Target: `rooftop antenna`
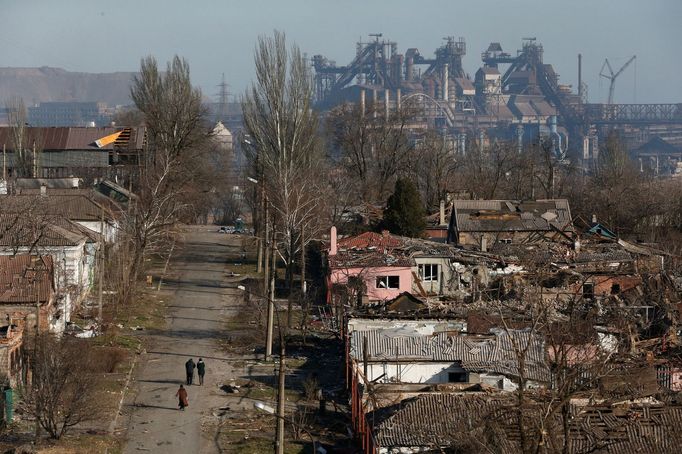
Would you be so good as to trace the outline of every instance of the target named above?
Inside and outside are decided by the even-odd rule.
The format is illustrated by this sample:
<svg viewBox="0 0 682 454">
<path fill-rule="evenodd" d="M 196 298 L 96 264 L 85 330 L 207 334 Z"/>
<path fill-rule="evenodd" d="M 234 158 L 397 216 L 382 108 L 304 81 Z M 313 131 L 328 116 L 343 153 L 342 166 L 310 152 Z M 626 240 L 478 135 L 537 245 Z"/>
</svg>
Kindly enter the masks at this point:
<svg viewBox="0 0 682 454">
<path fill-rule="evenodd" d="M 610 80 L 608 100 L 607 104 L 613 104 L 613 100 L 615 88 L 615 84 L 616 80 L 629 65 L 636 59 L 636 55 L 633 55 L 615 74 L 607 57 L 605 60 L 600 71 L 600 76 Z M 603 72 L 606 69 L 608 69 L 608 73 Z"/>
</svg>

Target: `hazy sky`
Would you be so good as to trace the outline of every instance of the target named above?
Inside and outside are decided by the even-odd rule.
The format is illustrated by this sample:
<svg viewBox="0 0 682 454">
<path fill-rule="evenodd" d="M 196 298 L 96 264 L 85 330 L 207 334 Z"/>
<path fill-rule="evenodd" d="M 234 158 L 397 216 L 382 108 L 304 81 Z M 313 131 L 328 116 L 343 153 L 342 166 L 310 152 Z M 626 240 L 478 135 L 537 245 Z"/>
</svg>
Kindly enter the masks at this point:
<svg viewBox="0 0 682 454">
<path fill-rule="evenodd" d="M 618 80 L 615 98 L 619 102 L 639 102 L 682 102 L 682 0 L 410 0 L 335 0 L 262 0 L 240 1 L 120 0 L 107 2 L 98 0 L 0 0 L 2 27 L 0 34 L 0 66 L 26 67 L 53 66 L 72 71 L 97 72 L 136 71 L 142 56 L 152 54 L 163 65 L 176 53 L 189 60 L 194 83 L 202 87 L 205 95 L 214 97 L 223 72 L 233 94 L 241 94 L 250 82 L 253 72 L 253 50 L 257 36 L 277 29 L 285 31 L 290 42 L 296 42 L 307 55 L 322 54 L 340 64 L 347 64 L 354 56 L 356 42 L 370 33 L 383 33 L 384 37 L 397 42 L 399 53 L 416 46 L 424 56 L 431 56 L 446 36 L 465 37 L 467 44 L 465 70 L 472 75 L 481 64 L 480 55 L 491 41 L 499 41 L 505 50 L 513 54 L 520 45 L 522 37 L 536 37 L 544 46 L 546 63 L 553 64 L 563 83 L 577 84 L 577 53 L 583 53 L 583 78 L 588 83 L 590 102 L 603 102 L 608 92 L 608 81 L 599 79 L 598 75 L 605 56 L 618 68 L 633 54 L 637 55 L 636 64 L 627 69 Z"/>
</svg>

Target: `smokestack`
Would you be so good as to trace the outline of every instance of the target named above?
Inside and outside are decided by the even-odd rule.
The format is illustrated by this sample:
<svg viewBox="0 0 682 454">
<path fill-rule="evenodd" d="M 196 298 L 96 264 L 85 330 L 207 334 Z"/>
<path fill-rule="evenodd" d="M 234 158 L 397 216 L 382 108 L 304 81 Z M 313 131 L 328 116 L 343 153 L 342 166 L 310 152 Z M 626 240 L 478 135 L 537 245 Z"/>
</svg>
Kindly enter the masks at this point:
<svg viewBox="0 0 682 454">
<path fill-rule="evenodd" d="M 449 75 L 449 65 L 446 63 L 443 68 L 443 74 L 442 89 L 443 93 L 442 94 L 442 98 L 444 101 L 448 101 L 449 97 L 449 92 L 448 94 L 449 89 L 448 85 Z"/>
<path fill-rule="evenodd" d="M 373 88 L 372 93 L 372 114 L 373 118 L 376 118 L 377 112 L 377 105 L 378 97 L 377 90 Z"/>
<path fill-rule="evenodd" d="M 411 82 L 413 77 L 413 70 L 414 60 L 413 56 L 408 56 L 406 64 L 406 72 L 405 77 L 406 81 Z"/>
<path fill-rule="evenodd" d="M 578 57 L 578 92 L 580 100 L 582 100 L 582 56 L 579 52 Z"/>
<path fill-rule="evenodd" d="M 364 89 L 361 89 L 360 92 L 360 107 L 361 115 L 363 116 L 365 115 L 366 105 L 366 94 Z"/>
<path fill-rule="evenodd" d="M 388 122 L 389 118 L 389 109 L 390 95 L 390 91 L 387 87 L 384 91 L 385 112 L 385 118 Z"/>
<path fill-rule="evenodd" d="M 401 90 L 399 87 L 396 91 L 396 110 L 399 111 L 401 110 Z"/>
<path fill-rule="evenodd" d="M 445 202 L 444 200 L 440 200 L 440 224 L 441 226 L 446 224 L 445 219 Z"/>
<path fill-rule="evenodd" d="M 331 242 L 330 247 L 329 256 L 335 256 L 337 253 L 337 230 L 335 226 L 331 226 L 330 238 Z"/>
</svg>

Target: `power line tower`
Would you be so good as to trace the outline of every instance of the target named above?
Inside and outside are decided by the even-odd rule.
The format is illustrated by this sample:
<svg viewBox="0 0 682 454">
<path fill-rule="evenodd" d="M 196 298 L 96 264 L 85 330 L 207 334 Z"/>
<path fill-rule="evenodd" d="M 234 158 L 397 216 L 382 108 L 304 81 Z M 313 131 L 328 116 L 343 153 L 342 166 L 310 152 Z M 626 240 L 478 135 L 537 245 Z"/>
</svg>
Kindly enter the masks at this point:
<svg viewBox="0 0 682 454">
<path fill-rule="evenodd" d="M 227 118 L 228 112 L 229 93 L 228 89 L 229 85 L 225 81 L 225 76 L 223 72 L 221 82 L 218 86 L 219 90 L 217 96 L 218 100 L 216 105 L 215 116 L 215 120 L 216 124 L 219 121 L 225 122 Z"/>
</svg>

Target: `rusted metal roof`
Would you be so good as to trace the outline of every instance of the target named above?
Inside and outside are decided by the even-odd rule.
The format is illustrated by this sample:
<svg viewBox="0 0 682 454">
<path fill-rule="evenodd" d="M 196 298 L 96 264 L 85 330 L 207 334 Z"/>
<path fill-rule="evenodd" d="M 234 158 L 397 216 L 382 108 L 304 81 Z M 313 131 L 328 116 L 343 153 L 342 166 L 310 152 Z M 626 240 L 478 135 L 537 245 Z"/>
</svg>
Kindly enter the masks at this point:
<svg viewBox="0 0 682 454">
<path fill-rule="evenodd" d="M 13 256 L 0 256 L 0 303 L 32 303 L 49 301 L 54 291 L 53 280 L 53 262 L 51 256 L 24 255 L 17 255 Z"/>
<path fill-rule="evenodd" d="M 35 140 L 38 147 L 45 151 L 86 150 L 112 150 L 116 149 L 131 150 L 142 150 L 145 144 L 146 128 L 142 127 L 125 128 L 107 127 L 28 127 L 26 133 L 30 143 Z M 5 145 L 8 151 L 12 150 L 11 127 L 0 127 L 0 146 Z M 117 132 L 121 133 L 117 140 L 102 147 L 97 146 L 96 141 Z"/>
</svg>

